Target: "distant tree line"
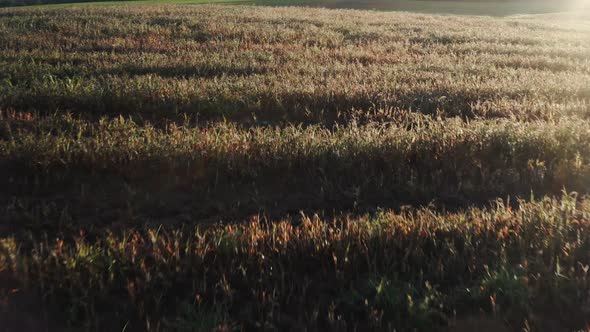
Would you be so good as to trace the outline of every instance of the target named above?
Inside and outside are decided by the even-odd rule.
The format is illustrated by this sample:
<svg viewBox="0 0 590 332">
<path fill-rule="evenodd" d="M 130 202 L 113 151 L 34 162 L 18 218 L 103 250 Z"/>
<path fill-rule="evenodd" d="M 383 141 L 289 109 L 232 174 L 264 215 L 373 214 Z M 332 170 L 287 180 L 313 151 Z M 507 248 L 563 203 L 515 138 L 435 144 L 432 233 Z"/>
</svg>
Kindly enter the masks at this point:
<svg viewBox="0 0 590 332">
<path fill-rule="evenodd" d="M 33 5 L 49 4 L 70 3 L 86 2 L 107 1 L 130 1 L 128 0 L 0 0 L 0 7 L 20 6 Z"/>
<path fill-rule="evenodd" d="M 132 1 L 130 0 L 0 0 L 0 7 L 20 6 L 31 5 L 51 4 L 68 3 L 86 2 L 107 1 Z M 453 1 L 474 2 L 537 2 L 551 2 L 555 0 L 455 0 Z M 564 2 L 570 2 L 575 0 L 561 0 Z M 448 0 L 433 0 L 436 1 L 450 1 Z M 320 3 L 324 0 L 317 0 L 318 3 Z M 294 5 L 298 2 L 295 0 L 293 3 Z M 388 1 L 394 2 L 397 0 L 389 0 Z M 356 0 L 362 2 L 367 0 Z M 414 0 L 417 1 L 423 1 L 421 0 Z M 291 2 L 290 0 L 285 2 Z M 426 0 L 429 1 L 434 1 L 432 0 Z"/>
</svg>

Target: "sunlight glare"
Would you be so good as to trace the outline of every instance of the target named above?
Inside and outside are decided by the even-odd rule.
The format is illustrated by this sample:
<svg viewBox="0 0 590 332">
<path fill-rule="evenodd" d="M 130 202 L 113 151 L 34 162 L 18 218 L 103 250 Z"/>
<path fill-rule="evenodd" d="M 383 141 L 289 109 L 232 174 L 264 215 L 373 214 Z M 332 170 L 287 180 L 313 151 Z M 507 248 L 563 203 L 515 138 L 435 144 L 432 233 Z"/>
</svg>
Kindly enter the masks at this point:
<svg viewBox="0 0 590 332">
<path fill-rule="evenodd" d="M 575 11 L 579 11 L 584 12 L 590 10 L 590 0 L 573 0 L 571 5 L 570 10 Z"/>
</svg>

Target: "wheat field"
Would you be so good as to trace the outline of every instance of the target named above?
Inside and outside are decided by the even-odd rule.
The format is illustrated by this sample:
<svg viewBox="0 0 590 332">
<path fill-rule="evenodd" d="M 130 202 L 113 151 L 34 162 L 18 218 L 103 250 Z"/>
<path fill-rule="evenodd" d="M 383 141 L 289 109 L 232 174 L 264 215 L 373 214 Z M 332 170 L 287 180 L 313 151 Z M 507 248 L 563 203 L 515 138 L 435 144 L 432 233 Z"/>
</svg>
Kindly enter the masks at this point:
<svg viewBox="0 0 590 332">
<path fill-rule="evenodd" d="M 590 22 L 584 12 L 496 17 L 444 15 L 320 8 L 153 4 L 126 6 L 79 6 L 0 9 L 0 299 L 0 323 L 12 330 L 166 331 L 253 330 L 486 330 L 570 330 L 586 328 L 590 311 L 590 203 Z"/>
</svg>

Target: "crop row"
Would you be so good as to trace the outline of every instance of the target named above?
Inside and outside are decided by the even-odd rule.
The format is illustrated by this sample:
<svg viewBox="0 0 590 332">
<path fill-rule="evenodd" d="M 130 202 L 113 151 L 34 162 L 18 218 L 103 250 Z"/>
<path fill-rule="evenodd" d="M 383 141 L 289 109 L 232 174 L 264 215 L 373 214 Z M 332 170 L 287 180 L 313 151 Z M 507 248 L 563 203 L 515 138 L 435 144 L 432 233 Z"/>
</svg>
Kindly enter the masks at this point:
<svg viewBox="0 0 590 332">
<path fill-rule="evenodd" d="M 303 216 L 298 220 L 268 221 L 259 217 L 242 224 L 203 228 L 161 226 L 157 229 L 147 226 L 115 230 L 72 229 L 57 237 L 25 232 L 0 239 L 0 267 L 13 276 L 14 293 L 39 294 L 58 311 L 48 317 L 96 330 L 118 330 L 126 326 L 130 330 L 210 330 L 216 327 L 223 329 L 367 329 L 428 329 L 443 325 L 460 325 L 465 319 L 486 313 L 508 322 L 511 329 L 559 326 L 570 329 L 581 328 L 590 307 L 590 281 L 588 273 L 590 244 L 590 205 L 588 200 L 565 193 L 560 199 L 522 202 L 516 210 L 499 202 L 488 208 L 472 208 L 456 213 L 442 213 L 427 209 L 413 209 L 398 213 L 384 211 L 372 216 L 352 217 L 342 216 L 332 220 Z"/>
</svg>

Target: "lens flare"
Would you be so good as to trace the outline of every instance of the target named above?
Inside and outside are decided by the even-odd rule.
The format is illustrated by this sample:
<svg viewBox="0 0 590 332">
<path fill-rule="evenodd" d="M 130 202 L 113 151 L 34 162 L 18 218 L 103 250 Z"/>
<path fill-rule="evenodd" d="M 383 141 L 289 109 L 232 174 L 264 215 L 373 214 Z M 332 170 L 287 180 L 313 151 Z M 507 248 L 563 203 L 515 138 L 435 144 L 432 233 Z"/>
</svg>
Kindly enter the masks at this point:
<svg viewBox="0 0 590 332">
<path fill-rule="evenodd" d="M 590 11 L 590 0 L 575 0 L 573 1 L 570 9 L 574 11 L 587 12 L 589 9 Z"/>
</svg>

